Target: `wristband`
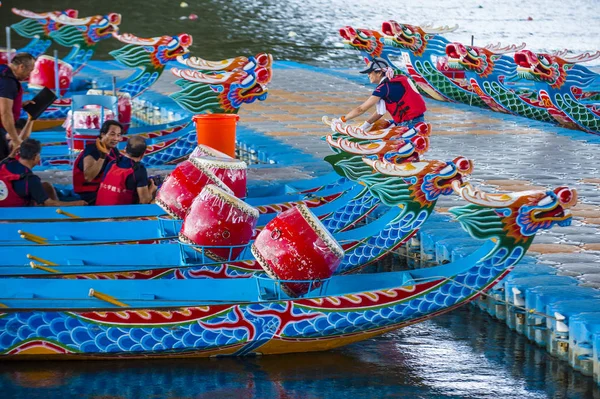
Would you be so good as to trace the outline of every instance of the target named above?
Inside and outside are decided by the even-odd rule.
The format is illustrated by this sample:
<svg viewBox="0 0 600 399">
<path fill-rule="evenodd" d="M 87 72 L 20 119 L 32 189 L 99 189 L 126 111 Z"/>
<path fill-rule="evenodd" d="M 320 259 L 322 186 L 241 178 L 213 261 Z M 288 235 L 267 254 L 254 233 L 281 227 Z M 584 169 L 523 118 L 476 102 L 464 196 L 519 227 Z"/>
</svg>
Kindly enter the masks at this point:
<svg viewBox="0 0 600 399">
<path fill-rule="evenodd" d="M 348 122 L 347 121 L 346 117 L 345 116 L 341 116 L 340 120 L 344 123 Z"/>
</svg>

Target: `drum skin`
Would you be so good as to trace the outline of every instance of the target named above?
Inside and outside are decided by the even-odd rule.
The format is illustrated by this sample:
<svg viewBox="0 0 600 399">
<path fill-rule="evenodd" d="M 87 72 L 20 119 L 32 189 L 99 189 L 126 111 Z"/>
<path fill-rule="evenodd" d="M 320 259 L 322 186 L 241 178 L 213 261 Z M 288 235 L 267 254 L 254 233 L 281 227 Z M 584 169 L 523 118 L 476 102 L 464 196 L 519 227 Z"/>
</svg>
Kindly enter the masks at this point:
<svg viewBox="0 0 600 399">
<path fill-rule="evenodd" d="M 241 198 L 246 198 L 247 182 L 247 165 L 245 162 L 232 158 L 228 158 L 206 157 L 190 157 L 189 159 L 198 169 L 211 172 L 222 181 L 225 185 L 231 189 L 236 197 Z"/>
<path fill-rule="evenodd" d="M 207 184 L 213 184 L 225 191 L 232 192 L 224 183 L 209 170 L 202 170 L 197 168 L 191 161 L 187 160 L 179 164 L 175 169 L 165 180 L 158 192 L 156 198 L 156 203 L 171 216 L 177 219 L 184 219 L 193 201 Z"/>
<path fill-rule="evenodd" d="M 315 288 L 319 286 L 318 280 L 330 278 L 340 263 L 344 255 L 344 251 L 322 224 L 305 205 L 301 204 L 280 214 L 266 225 L 256 238 L 251 249 L 256 259 L 271 278 L 278 280 L 317 280 L 312 286 L 308 283 L 282 283 L 282 288 L 290 297 L 297 297 L 307 293 L 310 288 Z"/>
</svg>

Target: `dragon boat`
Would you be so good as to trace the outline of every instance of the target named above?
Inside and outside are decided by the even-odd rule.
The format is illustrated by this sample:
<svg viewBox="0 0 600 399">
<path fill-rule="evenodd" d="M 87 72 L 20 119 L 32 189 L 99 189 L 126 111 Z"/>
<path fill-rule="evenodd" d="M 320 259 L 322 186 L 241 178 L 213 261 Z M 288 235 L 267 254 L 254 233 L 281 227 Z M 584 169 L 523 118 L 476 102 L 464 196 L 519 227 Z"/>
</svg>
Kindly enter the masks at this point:
<svg viewBox="0 0 600 399">
<path fill-rule="evenodd" d="M 24 46 L 15 52 L 25 52 L 37 57 L 41 55 L 51 46 L 52 42 L 51 34 L 62 26 L 55 18 L 61 15 L 65 15 L 70 18 L 78 18 L 78 11 L 73 9 L 69 9 L 62 11 L 55 11 L 36 13 L 28 10 L 13 8 L 12 12 L 17 15 L 25 18 L 18 23 L 11 25 L 11 28 L 21 36 L 31 40 Z"/>
<path fill-rule="evenodd" d="M 181 91 L 170 95 L 174 100 L 185 109 L 196 114 L 209 113 L 220 113 L 233 114 L 237 113 L 243 104 L 266 100 L 267 94 L 266 86 L 270 82 L 272 75 L 272 56 L 262 53 L 254 57 L 247 58 L 242 68 L 226 72 L 203 73 L 197 70 L 182 70 L 175 68 L 171 71 L 181 78 L 176 82 L 182 87 Z M 159 126 L 149 131 L 135 132 L 129 134 L 142 133 L 148 138 L 148 146 L 144 160 L 145 165 L 154 166 L 168 164 L 174 164 L 186 158 L 195 148 L 197 141 L 196 133 L 190 122 L 191 118 L 165 126 Z M 70 164 L 72 156 L 72 149 L 62 144 L 44 148 L 42 155 L 42 166 L 47 166 Z"/>
<path fill-rule="evenodd" d="M 454 30 L 458 27 L 450 28 L 444 27 L 437 29 L 406 24 L 401 24 L 395 21 L 391 20 L 382 23 L 383 41 L 384 45 L 403 50 L 403 59 L 412 78 L 420 89 L 435 99 L 446 101 L 464 103 L 470 105 L 486 108 L 487 106 L 473 90 L 471 86 L 466 82 L 462 73 L 454 74 L 447 73 L 451 66 L 444 62 L 447 71 L 438 70 L 438 63 L 434 60 L 446 58 L 445 47 L 449 41 L 440 34 Z"/>
<path fill-rule="evenodd" d="M 464 45 L 460 43 L 453 42 L 448 44 L 446 48 L 449 63 L 453 68 L 465 70 L 471 85 L 482 99 L 494 111 L 509 113 L 540 121 L 558 124 L 572 128 L 576 125 L 564 112 L 559 109 L 548 106 L 549 100 L 548 95 L 544 92 L 539 92 L 529 85 L 523 90 L 523 82 L 527 82 L 518 71 L 519 67 L 513 58 L 506 55 L 508 53 L 515 53 L 523 51 L 525 45 L 500 47 L 499 45 L 482 47 Z"/>
<path fill-rule="evenodd" d="M 441 266 L 416 270 L 295 280 L 279 278 L 285 270 L 296 270 L 297 248 L 274 257 L 269 247 L 283 245 L 278 234 L 294 234 L 274 227 L 251 247 L 269 276 L 255 276 L 243 279 L 223 279 L 188 281 L 130 281 L 22 279 L 0 279 L 0 357 L 5 360 L 66 359 L 99 359 L 120 358 L 237 356 L 326 350 L 366 339 L 434 317 L 475 299 L 503 278 L 525 254 L 538 230 L 571 223 L 568 209 L 576 203 L 576 192 L 565 187 L 547 191 L 533 191 L 495 195 L 484 193 L 455 181 L 451 186 L 470 204 L 452 209 L 451 213 L 473 237 L 484 240 L 480 248 L 459 261 Z M 330 268 L 339 262 L 339 246 L 315 226 L 312 231 L 322 244 L 320 254 Z M 312 226 L 316 219 L 307 216 L 305 222 Z"/>
<path fill-rule="evenodd" d="M 600 57 L 600 51 L 569 57 L 563 52 L 558 52 L 554 54 L 540 53 L 535 53 L 529 50 L 522 50 L 514 53 L 514 61 L 518 65 L 517 72 L 520 77 L 537 82 L 538 96 L 549 114 L 553 116 L 560 123 L 568 127 L 575 127 L 590 133 L 600 134 L 600 79 L 600 75 L 578 64 Z"/>
<path fill-rule="evenodd" d="M 418 89 L 423 93 L 434 99 L 441 101 L 461 102 L 472 105 L 485 106 L 464 79 L 464 72 L 460 70 L 454 70 L 446 63 L 445 45 L 449 42 L 441 35 L 456 30 L 459 26 L 449 27 L 434 27 L 429 25 L 419 26 L 401 24 L 391 20 L 382 23 L 381 31 L 362 29 L 355 29 L 349 26 L 340 29 L 340 34 L 346 47 L 360 51 L 366 58 L 383 57 L 395 69 L 396 73 L 401 72 L 411 77 Z"/>
<path fill-rule="evenodd" d="M 151 38 L 140 38 L 129 33 L 119 34 L 114 30 L 110 36 L 126 45 L 109 53 L 117 62 L 125 67 L 137 69 L 133 74 L 111 90 L 120 98 L 121 102 L 130 106 L 131 101 L 145 92 L 158 80 L 168 63 L 183 55 L 188 54 L 188 48 L 192 43 L 192 37 L 185 33 L 175 36 L 163 36 Z M 71 109 L 72 101 L 69 95 L 74 93 L 69 93 L 68 97 L 62 98 L 45 111 L 41 118 L 58 121 L 64 120 Z M 95 79 L 102 81 L 100 76 Z M 53 72 L 47 74 L 53 76 Z"/>
</svg>

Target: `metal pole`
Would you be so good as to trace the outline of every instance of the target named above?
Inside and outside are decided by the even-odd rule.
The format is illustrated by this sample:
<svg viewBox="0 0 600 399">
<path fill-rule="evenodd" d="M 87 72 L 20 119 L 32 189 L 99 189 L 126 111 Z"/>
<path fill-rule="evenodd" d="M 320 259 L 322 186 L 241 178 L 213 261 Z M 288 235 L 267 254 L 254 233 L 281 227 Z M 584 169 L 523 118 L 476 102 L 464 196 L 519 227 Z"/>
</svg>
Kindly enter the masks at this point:
<svg viewBox="0 0 600 399">
<path fill-rule="evenodd" d="M 474 35 L 471 35 L 471 46 L 475 45 L 474 44 Z"/>
<path fill-rule="evenodd" d="M 54 53 L 54 60 L 55 66 L 54 64 L 55 82 L 55 89 L 57 97 L 60 99 L 61 97 L 59 82 L 59 65 L 58 52 L 55 48 Z"/>
<path fill-rule="evenodd" d="M 11 30 L 9 25 L 5 29 L 6 33 L 7 53 L 7 63 L 10 64 L 12 58 L 11 45 L 11 38 L 10 34 Z"/>
<path fill-rule="evenodd" d="M 117 103 L 116 108 L 114 108 L 110 111 L 113 111 L 113 118 L 116 120 L 120 119 L 119 118 L 119 114 L 118 97 L 117 99 Z M 113 96 L 116 97 L 117 97 L 117 90 L 116 83 L 117 79 L 116 76 L 113 76 L 112 78 Z"/>
</svg>

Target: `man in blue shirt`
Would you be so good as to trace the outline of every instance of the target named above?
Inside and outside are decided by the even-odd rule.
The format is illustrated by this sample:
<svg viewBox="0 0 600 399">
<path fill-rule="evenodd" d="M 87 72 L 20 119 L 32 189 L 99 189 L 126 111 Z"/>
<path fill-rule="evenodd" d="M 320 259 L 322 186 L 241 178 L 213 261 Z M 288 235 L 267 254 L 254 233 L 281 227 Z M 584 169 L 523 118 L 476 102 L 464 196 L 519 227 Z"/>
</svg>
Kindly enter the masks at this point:
<svg viewBox="0 0 600 399">
<path fill-rule="evenodd" d="M 22 141 L 15 126 L 21 112 L 22 106 L 29 102 L 22 103 L 22 97 L 23 91 L 20 82 L 28 79 L 34 68 L 35 62 L 35 58 L 31 55 L 27 53 L 17 53 L 12 59 L 10 64 L 6 65 L 0 65 L 0 160 L 9 156 L 11 149 L 8 144 L 7 138 L 10 138 L 12 145 L 12 149 L 18 148 Z"/>
<path fill-rule="evenodd" d="M 40 162 L 41 145 L 39 141 L 32 139 L 25 139 L 21 144 L 19 150 L 19 159 L 7 158 L 0 163 L 0 207 L 30 206 L 34 205 L 53 206 L 77 206 L 88 205 L 83 201 L 75 201 L 71 202 L 59 201 L 56 196 L 54 189 L 50 184 L 41 182 L 41 179 L 32 172 L 33 167 Z"/>
</svg>

